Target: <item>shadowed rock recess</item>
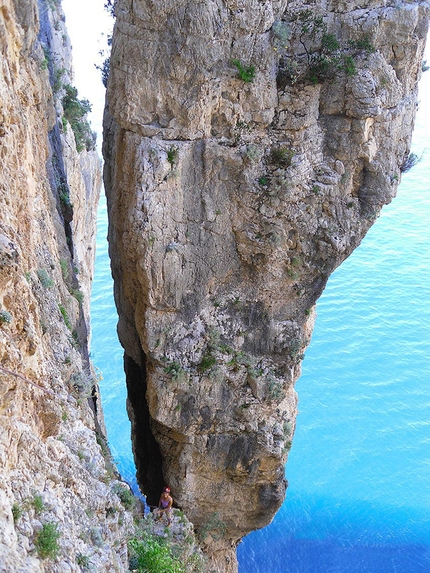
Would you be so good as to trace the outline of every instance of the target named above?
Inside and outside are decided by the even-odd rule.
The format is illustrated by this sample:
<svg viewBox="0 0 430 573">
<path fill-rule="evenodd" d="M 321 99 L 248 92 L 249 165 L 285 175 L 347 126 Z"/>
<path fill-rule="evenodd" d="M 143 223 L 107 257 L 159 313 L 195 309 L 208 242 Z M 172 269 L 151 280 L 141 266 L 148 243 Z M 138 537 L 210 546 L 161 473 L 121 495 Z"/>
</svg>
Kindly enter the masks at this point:
<svg viewBox="0 0 430 573">
<path fill-rule="evenodd" d="M 215 571 L 237 571 L 235 546 L 246 533 L 269 523 L 285 497 L 284 467 L 295 428 L 298 401 L 294 389 L 314 321 L 314 306 L 333 270 L 357 247 L 381 210 L 394 197 L 409 150 L 429 11 L 428 2 L 328 1 L 308 3 L 282 0 L 117 0 L 105 123 L 105 180 L 110 221 L 109 238 L 121 340 L 124 350 L 138 479 L 153 504 L 164 479 L 172 488 L 174 498 L 196 526 Z"/>
</svg>

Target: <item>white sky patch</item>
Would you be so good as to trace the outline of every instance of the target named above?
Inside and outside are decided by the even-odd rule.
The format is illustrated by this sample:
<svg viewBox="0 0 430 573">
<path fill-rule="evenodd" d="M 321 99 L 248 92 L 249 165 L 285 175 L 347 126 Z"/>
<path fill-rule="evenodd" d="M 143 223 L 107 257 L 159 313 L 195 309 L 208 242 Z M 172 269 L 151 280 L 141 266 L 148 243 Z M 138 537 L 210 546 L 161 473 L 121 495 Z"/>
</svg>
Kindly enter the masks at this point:
<svg viewBox="0 0 430 573">
<path fill-rule="evenodd" d="M 97 142 L 100 149 L 102 138 L 102 122 L 105 99 L 105 89 L 102 83 L 100 71 L 95 68 L 96 64 L 101 66 L 102 58 L 98 53 L 107 48 L 107 36 L 112 32 L 113 20 L 104 8 L 104 0 L 63 0 L 62 4 L 66 17 L 66 24 L 72 45 L 72 55 L 74 74 L 74 84 L 78 91 L 79 100 L 85 98 L 89 100 L 92 106 L 92 112 L 89 117 L 93 131 L 97 131 Z"/>
</svg>

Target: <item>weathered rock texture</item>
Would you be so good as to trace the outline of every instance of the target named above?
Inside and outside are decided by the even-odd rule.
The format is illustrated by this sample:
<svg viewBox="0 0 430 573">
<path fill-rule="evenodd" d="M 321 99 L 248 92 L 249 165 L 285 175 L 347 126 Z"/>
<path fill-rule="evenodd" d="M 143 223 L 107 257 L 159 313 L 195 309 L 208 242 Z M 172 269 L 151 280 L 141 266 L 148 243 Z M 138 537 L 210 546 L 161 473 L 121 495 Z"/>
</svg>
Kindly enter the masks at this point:
<svg viewBox="0 0 430 573">
<path fill-rule="evenodd" d="M 109 237 L 121 339 L 124 349 L 138 475 L 151 503 L 165 480 L 172 486 L 174 497 L 199 530 L 216 571 L 235 571 L 235 545 L 245 533 L 268 524 L 285 497 L 284 467 L 294 430 L 298 402 L 293 388 L 312 329 L 315 303 L 332 271 L 355 249 L 382 209 L 394 197 L 409 148 L 428 17 L 428 3 L 417 1 L 305 2 L 281 0 L 118 0 L 106 113 L 105 176 L 110 222 Z"/>
<path fill-rule="evenodd" d="M 114 489 L 115 476 L 106 464 L 103 446 L 102 420 L 94 415 L 98 405 L 95 380 L 89 363 L 87 346 L 89 297 L 93 265 L 96 206 L 100 187 L 100 163 L 96 152 L 77 153 L 72 128 L 62 121 L 62 84 L 71 82 L 69 43 L 65 29 L 64 16 L 56 1 L 0 0 L 0 474 L 0 571 L 9 573 L 78 572 L 85 562 L 99 572 L 127 570 L 125 531 L 130 528 L 131 516 L 124 510 Z M 35 541 L 44 524 L 56 523 L 60 537 L 58 558 L 42 560 L 35 549 Z"/>
</svg>

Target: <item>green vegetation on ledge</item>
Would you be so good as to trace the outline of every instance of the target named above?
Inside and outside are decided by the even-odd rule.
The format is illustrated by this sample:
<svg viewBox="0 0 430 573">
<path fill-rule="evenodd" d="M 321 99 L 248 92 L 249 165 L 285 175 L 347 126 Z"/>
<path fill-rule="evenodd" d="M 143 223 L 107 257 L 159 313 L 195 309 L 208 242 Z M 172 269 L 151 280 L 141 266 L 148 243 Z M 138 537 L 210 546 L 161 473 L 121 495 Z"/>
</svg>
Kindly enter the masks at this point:
<svg viewBox="0 0 430 573">
<path fill-rule="evenodd" d="M 91 127 L 85 116 L 91 111 L 91 105 L 88 100 L 84 99 L 80 100 L 78 97 L 78 92 L 76 88 L 68 84 L 63 86 L 66 94 L 62 97 L 62 102 L 64 113 L 64 117 L 70 125 L 74 133 L 77 151 L 80 152 L 85 149 L 88 151 L 95 149 L 96 137 L 95 133 L 91 131 Z M 63 120 L 63 127 L 66 125 Z"/>
<path fill-rule="evenodd" d="M 162 517 L 158 519 L 155 515 L 150 513 L 138 520 L 134 537 L 128 541 L 129 552 L 129 568 L 136 573 L 206 573 L 205 560 L 198 546 L 192 525 L 186 518 L 182 511 L 174 509 L 172 523 L 170 527 L 165 524 Z"/>
<path fill-rule="evenodd" d="M 246 83 L 252 83 L 255 77 L 255 66 L 251 66 L 245 67 L 239 60 L 235 59 L 233 61 L 232 59 L 232 64 L 237 67 L 239 79 L 240 78 Z"/>
<path fill-rule="evenodd" d="M 60 534 L 57 529 L 57 523 L 48 522 L 43 524 L 42 528 L 36 536 L 35 541 L 35 546 L 37 550 L 38 554 L 41 559 L 51 558 L 55 558 L 57 556 L 59 549 L 58 541 Z"/>
<path fill-rule="evenodd" d="M 322 83 L 327 80 L 332 80 L 341 74 L 348 76 L 353 76 L 357 74 L 356 63 L 358 57 L 369 56 L 377 51 L 368 36 L 363 36 L 356 39 L 349 39 L 346 43 L 337 38 L 333 33 L 329 33 L 323 16 L 315 14 L 310 8 L 298 12 L 289 14 L 289 22 L 278 22 L 273 25 L 274 37 L 274 50 L 279 53 L 280 57 L 277 83 L 279 88 L 284 89 L 288 85 L 293 85 L 299 80 L 316 84 Z M 303 56 L 298 56 L 290 53 L 290 38 L 295 36 L 303 48 Z M 281 43 L 278 39 L 281 30 L 286 40 Z"/>
</svg>

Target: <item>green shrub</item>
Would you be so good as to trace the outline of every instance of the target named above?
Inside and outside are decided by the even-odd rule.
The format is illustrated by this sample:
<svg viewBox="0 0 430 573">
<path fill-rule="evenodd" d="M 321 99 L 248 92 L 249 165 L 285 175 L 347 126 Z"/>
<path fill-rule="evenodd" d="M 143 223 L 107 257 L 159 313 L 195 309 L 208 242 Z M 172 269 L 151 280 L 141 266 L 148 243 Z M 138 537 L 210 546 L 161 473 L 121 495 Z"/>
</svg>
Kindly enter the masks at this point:
<svg viewBox="0 0 430 573">
<path fill-rule="evenodd" d="M 364 37 L 357 40 L 350 40 L 348 43 L 350 46 L 352 48 L 359 51 L 364 51 L 368 53 L 374 53 L 376 52 L 376 48 L 372 45 L 368 36 L 364 36 Z"/>
<path fill-rule="evenodd" d="M 40 66 L 42 70 L 47 70 L 51 62 L 51 53 L 48 47 L 44 45 L 43 49 L 44 55 L 44 59 L 41 61 Z"/>
<path fill-rule="evenodd" d="M 104 542 L 103 540 L 102 529 L 101 527 L 92 527 L 89 531 L 90 538 L 93 544 L 97 547 L 102 547 Z"/>
<path fill-rule="evenodd" d="M 63 305 L 59 304 L 58 306 L 61 314 L 66 325 L 69 330 L 72 330 L 72 326 L 67 312 Z"/>
<path fill-rule="evenodd" d="M 73 346 L 77 349 L 79 348 L 79 336 L 76 330 L 74 328 L 71 333 L 71 342 Z"/>
<path fill-rule="evenodd" d="M 123 506 L 127 509 L 132 509 L 135 504 L 135 497 L 128 487 L 123 486 L 119 484 L 116 484 L 113 490 L 118 496 Z"/>
<path fill-rule="evenodd" d="M 164 371 L 165 373 L 170 375 L 174 380 L 179 380 L 184 372 L 184 371 L 180 363 L 176 361 L 171 361 L 165 366 Z"/>
<path fill-rule="evenodd" d="M 110 57 L 106 57 L 101 65 L 95 65 L 96 69 L 100 71 L 102 80 L 102 82 L 105 88 L 107 88 L 107 84 L 110 72 Z"/>
<path fill-rule="evenodd" d="M 404 161 L 399 170 L 403 173 L 407 172 L 414 167 L 421 161 L 422 157 L 421 155 L 421 157 L 414 153 L 410 153 L 406 159 Z"/>
<path fill-rule="evenodd" d="M 337 51 L 340 47 L 340 45 L 336 37 L 332 34 L 330 34 L 324 33 L 322 37 L 321 42 L 322 49 L 326 51 L 327 52 L 333 52 Z"/>
<path fill-rule="evenodd" d="M 216 358 L 209 352 L 208 352 L 203 355 L 200 363 L 198 366 L 198 371 L 203 372 L 210 369 L 212 366 L 216 364 Z"/>
<path fill-rule="evenodd" d="M 349 55 L 344 57 L 343 62 L 343 68 L 347 75 L 350 76 L 354 76 L 356 73 L 356 68 L 354 60 L 352 56 Z"/>
<path fill-rule="evenodd" d="M 291 28 L 289 24 L 283 21 L 274 21 L 272 28 L 275 38 L 274 45 L 278 49 L 286 48 L 289 41 L 291 37 Z"/>
<path fill-rule="evenodd" d="M 84 295 L 80 289 L 70 288 L 69 291 L 72 296 L 80 303 L 82 303 L 84 299 Z"/>
<path fill-rule="evenodd" d="M 69 270 L 67 261 L 63 259 L 60 259 L 60 266 L 62 274 L 63 280 L 67 280 L 67 279 L 69 275 Z"/>
<path fill-rule="evenodd" d="M 289 452 L 291 448 L 292 444 L 292 442 L 291 440 L 287 440 L 285 443 L 283 450 L 284 455 L 285 454 Z"/>
<path fill-rule="evenodd" d="M 285 396 L 282 383 L 279 381 L 269 376 L 268 383 L 267 394 L 267 398 L 271 401 L 275 401 L 280 402 Z"/>
<path fill-rule="evenodd" d="M 176 147 L 172 146 L 167 152 L 167 158 L 168 162 L 171 164 L 172 168 L 177 159 L 178 154 L 178 150 Z"/>
<path fill-rule="evenodd" d="M 31 504 L 37 516 L 38 515 L 45 509 L 45 508 L 42 497 L 40 494 L 34 494 L 32 500 L 31 499 Z"/>
<path fill-rule="evenodd" d="M 78 92 L 76 88 L 70 85 L 64 85 L 65 92 L 62 101 L 64 116 L 71 126 L 74 133 L 77 151 L 80 152 L 85 149 L 88 151 L 95 149 L 96 137 L 92 131 L 89 122 L 85 119 L 87 114 L 91 111 L 91 105 L 87 99 L 78 99 Z"/>
<path fill-rule="evenodd" d="M 85 369 L 80 371 L 74 372 L 70 378 L 70 382 L 73 386 L 74 390 L 83 397 L 88 397 L 92 394 L 95 383 L 94 377 L 89 369 Z"/>
<path fill-rule="evenodd" d="M 5 323 L 11 323 L 12 319 L 12 316 L 8 311 L 4 310 L 0 310 L 0 324 Z"/>
<path fill-rule="evenodd" d="M 294 338 L 290 341 L 289 352 L 290 356 L 294 359 L 300 356 L 300 352 L 303 346 L 303 341 L 299 338 Z"/>
<path fill-rule="evenodd" d="M 96 434 L 96 441 L 97 443 L 100 447 L 102 451 L 103 456 L 106 458 L 110 456 L 110 453 L 106 437 L 100 434 Z M 94 380 L 93 383 L 94 385 Z"/>
<path fill-rule="evenodd" d="M 43 559 L 48 558 L 54 559 L 57 555 L 59 551 L 58 541 L 60 534 L 57 529 L 57 523 L 48 522 L 48 523 L 43 524 L 42 528 L 36 536 L 35 541 L 35 546 L 38 553 L 39 557 Z"/>
<path fill-rule="evenodd" d="M 39 279 L 40 282 L 45 289 L 47 289 L 53 286 L 54 282 L 53 281 L 49 276 L 46 270 L 44 269 L 38 269 L 37 271 L 37 275 Z"/>
<path fill-rule="evenodd" d="M 356 40 L 351 40 L 346 44 L 339 41 L 335 35 L 327 32 L 327 25 L 322 16 L 317 15 L 310 8 L 290 15 L 291 22 L 295 24 L 294 32 L 302 46 L 306 57 L 307 64 L 303 70 L 302 58 L 294 58 L 290 61 L 284 57 L 280 59 L 277 83 L 283 90 L 288 83 L 292 85 L 300 78 L 307 80 L 315 85 L 334 78 L 341 72 L 349 76 L 356 75 L 355 59 L 361 52 L 372 53 L 377 50 L 366 36 Z M 321 47 L 315 48 L 319 40 Z"/>
<path fill-rule="evenodd" d="M 240 78 L 246 83 L 252 83 L 255 77 L 255 66 L 252 66 L 244 67 L 240 61 L 236 59 L 234 59 L 233 61 L 232 59 L 232 64 L 237 67 L 239 79 Z"/>
<path fill-rule="evenodd" d="M 89 557 L 80 553 L 76 556 L 76 562 L 81 568 L 88 569 L 90 565 L 90 561 Z"/>
<path fill-rule="evenodd" d="M 332 60 L 324 54 L 314 53 L 309 58 L 309 64 L 308 77 L 311 82 L 315 85 L 323 81 L 333 74 Z"/>
<path fill-rule="evenodd" d="M 63 205 L 65 207 L 71 207 L 72 203 L 70 197 L 70 192 L 69 188 L 67 184 L 64 180 L 60 181 L 59 181 L 57 189 L 59 196 L 60 201 Z"/>
<path fill-rule="evenodd" d="M 14 522 L 14 523 L 17 522 L 22 515 L 24 510 L 23 509 L 19 504 L 15 502 L 12 506 L 12 514 Z"/>
<path fill-rule="evenodd" d="M 57 94 L 62 87 L 62 78 L 66 71 L 67 70 L 63 67 L 64 68 L 56 68 L 54 71 L 53 77 L 52 88 L 54 95 Z"/>
<path fill-rule="evenodd" d="M 178 559 L 174 557 L 170 548 L 162 539 L 158 539 L 152 536 L 147 535 L 142 539 L 133 539 L 129 541 L 130 556 L 130 560 L 135 570 L 141 573 L 185 573 L 185 568 L 182 562 Z"/>
<path fill-rule="evenodd" d="M 212 538 L 216 540 L 222 538 L 225 534 L 226 530 L 226 526 L 223 520 L 219 516 L 218 512 L 213 512 L 208 518 L 205 523 L 201 526 L 198 533 L 199 537 L 203 542 L 209 533 L 211 534 Z"/>
<path fill-rule="evenodd" d="M 289 167 L 295 154 L 293 150 L 283 147 L 278 147 L 271 150 L 270 160 L 272 164 L 278 165 L 284 167 Z"/>
</svg>

